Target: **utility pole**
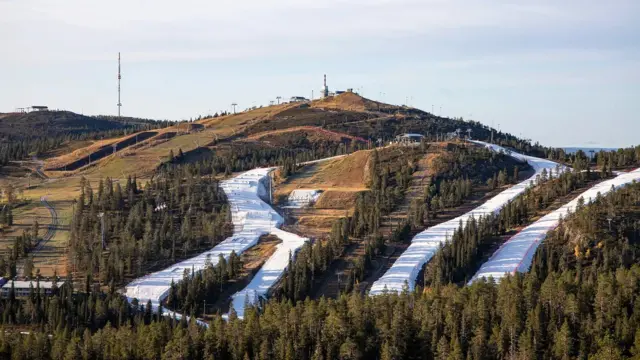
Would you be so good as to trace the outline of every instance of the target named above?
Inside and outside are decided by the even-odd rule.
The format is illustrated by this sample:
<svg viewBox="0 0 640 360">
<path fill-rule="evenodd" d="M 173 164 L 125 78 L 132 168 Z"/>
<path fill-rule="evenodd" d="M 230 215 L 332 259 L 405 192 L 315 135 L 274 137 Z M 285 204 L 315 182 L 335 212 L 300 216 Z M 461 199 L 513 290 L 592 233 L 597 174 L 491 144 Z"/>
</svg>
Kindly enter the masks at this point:
<svg viewBox="0 0 640 360">
<path fill-rule="evenodd" d="M 103 212 L 102 212 L 98 214 L 98 216 L 101 220 L 101 235 L 102 249 L 104 250 L 106 249 L 105 236 L 105 228 L 104 217 L 105 213 Z"/>
<path fill-rule="evenodd" d="M 235 103 L 232 103 L 231 105 L 233 108 L 234 115 L 236 113 L 236 109 L 237 103 L 233 102 Z"/>
<path fill-rule="evenodd" d="M 276 97 L 277 101 L 278 106 L 280 104 L 280 100 L 283 98 L 280 96 L 278 96 Z"/>
</svg>

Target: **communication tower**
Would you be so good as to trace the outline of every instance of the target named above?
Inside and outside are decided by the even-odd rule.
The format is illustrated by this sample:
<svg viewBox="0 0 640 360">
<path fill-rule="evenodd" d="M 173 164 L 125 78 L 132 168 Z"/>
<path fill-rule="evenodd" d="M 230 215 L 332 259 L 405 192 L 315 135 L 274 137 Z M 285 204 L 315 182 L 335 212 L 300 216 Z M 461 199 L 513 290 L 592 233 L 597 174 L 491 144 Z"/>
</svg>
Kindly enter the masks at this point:
<svg viewBox="0 0 640 360">
<path fill-rule="evenodd" d="M 121 100 L 121 84 L 120 86 L 121 78 L 121 64 L 120 51 L 118 54 L 118 104 L 117 102 L 118 110 L 118 117 L 121 117 L 121 105 L 122 107 Z"/>
<path fill-rule="evenodd" d="M 324 83 L 322 91 L 322 96 L 324 97 L 328 97 L 329 95 L 329 90 L 327 85 L 326 74 L 324 76 Z"/>
</svg>

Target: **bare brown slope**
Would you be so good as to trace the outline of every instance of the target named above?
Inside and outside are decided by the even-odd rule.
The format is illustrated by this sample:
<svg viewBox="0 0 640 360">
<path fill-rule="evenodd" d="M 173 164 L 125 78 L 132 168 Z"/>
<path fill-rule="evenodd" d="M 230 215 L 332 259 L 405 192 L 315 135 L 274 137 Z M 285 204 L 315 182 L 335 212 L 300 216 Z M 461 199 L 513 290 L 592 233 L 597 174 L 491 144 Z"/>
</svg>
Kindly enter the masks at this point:
<svg viewBox="0 0 640 360">
<path fill-rule="evenodd" d="M 277 186 L 276 195 L 287 195 L 292 191 L 297 189 L 337 190 L 346 191 L 357 191 L 366 190 L 366 166 L 371 154 L 370 150 L 362 150 L 338 159 L 309 165 Z"/>
<path fill-rule="evenodd" d="M 306 137 L 310 142 L 327 141 L 337 142 L 354 141 L 364 143 L 367 141 L 361 138 L 342 133 L 323 129 L 324 128 L 309 126 L 298 126 L 279 130 L 266 131 L 248 137 L 247 139 L 264 141 L 274 144 L 280 144 L 294 138 Z"/>
<path fill-rule="evenodd" d="M 399 107 L 374 101 L 363 97 L 358 94 L 350 92 L 346 92 L 335 96 L 328 97 L 318 100 L 312 102 L 311 106 L 316 108 L 351 111 L 358 111 L 362 112 L 369 111 L 377 111 L 387 109 L 387 110 L 400 108 Z"/>
</svg>

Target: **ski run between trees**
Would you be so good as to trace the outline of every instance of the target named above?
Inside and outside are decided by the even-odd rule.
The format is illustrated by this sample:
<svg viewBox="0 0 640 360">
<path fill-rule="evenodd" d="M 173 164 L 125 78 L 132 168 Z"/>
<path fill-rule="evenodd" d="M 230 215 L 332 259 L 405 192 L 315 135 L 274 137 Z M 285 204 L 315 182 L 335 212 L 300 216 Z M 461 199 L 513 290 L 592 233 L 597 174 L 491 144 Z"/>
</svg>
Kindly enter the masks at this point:
<svg viewBox="0 0 640 360">
<path fill-rule="evenodd" d="M 499 213 L 506 204 L 534 184 L 533 180 L 544 172 L 557 175 L 568 168 L 552 161 L 525 155 L 508 150 L 500 146 L 479 141 L 471 141 L 479 145 L 484 146 L 496 152 L 502 152 L 520 161 L 527 162 L 535 171 L 531 178 L 519 183 L 500 193 L 475 209 L 458 217 L 429 228 L 417 234 L 412 240 L 411 244 L 386 273 L 372 285 L 369 295 L 379 295 L 388 292 L 400 292 L 407 288 L 410 292 L 414 289 L 417 278 L 422 268 L 435 254 L 442 245 L 451 238 L 460 225 L 464 227 L 471 218 L 477 219 L 484 215 Z"/>
<path fill-rule="evenodd" d="M 627 173 L 620 173 L 615 178 L 599 183 L 578 196 L 573 200 L 528 226 L 505 242 L 478 271 L 469 282 L 469 284 L 479 279 L 492 277 L 497 280 L 510 273 L 529 271 L 536 249 L 545 238 L 548 232 L 557 227 L 561 218 L 565 217 L 576 210 L 579 204 L 588 204 L 597 198 L 598 194 L 603 195 L 613 190 L 624 186 L 634 181 L 640 180 L 640 169 Z"/>
</svg>

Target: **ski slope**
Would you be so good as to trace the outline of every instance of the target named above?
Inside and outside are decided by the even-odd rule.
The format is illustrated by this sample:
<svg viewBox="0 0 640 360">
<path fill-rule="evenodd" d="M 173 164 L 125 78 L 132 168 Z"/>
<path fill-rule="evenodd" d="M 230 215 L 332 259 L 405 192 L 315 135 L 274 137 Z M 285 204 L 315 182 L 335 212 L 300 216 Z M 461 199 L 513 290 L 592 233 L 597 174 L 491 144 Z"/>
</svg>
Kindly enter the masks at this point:
<svg viewBox="0 0 640 360">
<path fill-rule="evenodd" d="M 244 316 L 244 311 L 246 306 L 255 304 L 261 298 L 265 298 L 270 288 L 276 284 L 282 276 L 288 265 L 289 255 L 293 257 L 299 248 L 303 246 L 309 239 L 278 229 L 273 229 L 270 233 L 281 239 L 282 243 L 278 244 L 275 252 L 265 263 L 254 277 L 248 286 L 232 296 L 232 307 L 241 320 Z"/>
<path fill-rule="evenodd" d="M 405 286 L 410 292 L 414 289 L 418 274 L 422 268 L 434 255 L 441 245 L 447 241 L 459 227 L 461 222 L 464 227 L 472 217 L 477 219 L 483 215 L 496 214 L 510 201 L 523 192 L 533 184 L 533 180 L 544 171 L 556 174 L 565 170 L 566 168 L 552 161 L 525 155 L 510 151 L 500 146 L 479 141 L 471 141 L 479 145 L 485 146 L 493 151 L 502 152 L 519 161 L 527 162 L 535 171 L 534 175 L 530 178 L 511 187 L 492 198 L 482 205 L 471 211 L 456 218 L 429 228 L 415 236 L 412 240 L 411 244 L 382 277 L 373 283 L 369 295 L 382 295 L 385 291 L 394 292 L 401 292 Z"/>
<path fill-rule="evenodd" d="M 215 266 L 218 262 L 220 254 L 227 259 L 233 251 L 238 255 L 256 244 L 261 236 L 270 233 L 283 224 L 283 218 L 266 203 L 261 199 L 269 197 L 268 191 L 270 179 L 268 175 L 274 168 L 259 168 L 241 174 L 233 178 L 222 182 L 221 187 L 227 196 L 230 207 L 234 231 L 233 235 L 226 239 L 210 250 L 190 259 L 182 261 L 163 270 L 144 276 L 133 281 L 125 287 L 125 295 L 130 301 L 137 298 L 140 304 L 145 304 L 150 300 L 154 309 L 167 297 L 172 281 L 176 283 L 182 280 L 185 272 L 199 271 L 205 268 L 208 260 Z M 169 316 L 175 315 L 170 311 L 164 311 Z"/>
<path fill-rule="evenodd" d="M 584 203 L 588 204 L 596 198 L 598 193 L 603 195 L 613 190 L 635 181 L 640 181 L 640 169 L 627 173 L 623 173 L 612 179 L 597 184 L 560 208 L 548 214 L 524 229 L 512 237 L 499 248 L 486 263 L 485 262 L 469 282 L 470 284 L 479 279 L 492 277 L 497 280 L 508 274 L 512 274 L 516 272 L 525 272 L 529 270 L 536 250 L 540 244 L 545 238 L 548 232 L 557 226 L 561 217 L 565 217 L 571 212 L 575 211 L 580 198 L 584 198 Z"/>
</svg>

